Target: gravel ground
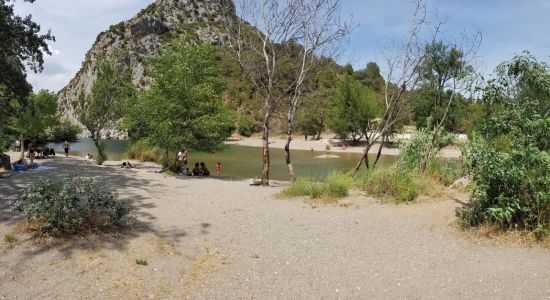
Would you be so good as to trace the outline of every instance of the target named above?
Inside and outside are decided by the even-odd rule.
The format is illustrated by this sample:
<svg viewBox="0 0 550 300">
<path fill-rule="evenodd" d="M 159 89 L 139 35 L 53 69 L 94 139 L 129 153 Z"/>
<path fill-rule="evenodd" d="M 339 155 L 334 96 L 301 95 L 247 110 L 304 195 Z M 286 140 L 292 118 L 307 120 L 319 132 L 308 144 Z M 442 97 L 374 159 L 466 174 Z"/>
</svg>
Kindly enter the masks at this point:
<svg viewBox="0 0 550 300">
<path fill-rule="evenodd" d="M 48 165 L 57 169 L 21 173 L 0 181 L 0 299 L 269 299 L 394 299 L 398 298 L 427 299 L 540 299 L 550 297 L 550 252 L 544 248 L 493 244 L 486 242 L 476 243 L 466 240 L 451 226 L 458 203 L 452 199 L 413 205 L 383 205 L 364 196 L 356 195 L 345 200 L 346 206 L 308 204 L 301 200 L 280 200 L 275 196 L 282 187 L 250 187 L 246 181 L 223 178 L 197 179 L 168 177 L 152 172 L 150 168 L 138 170 L 122 170 L 115 167 L 98 167 L 73 159 L 58 159 Z M 132 202 L 136 219 L 130 231 L 115 235 L 92 236 L 68 240 L 34 239 L 16 230 L 19 217 L 8 208 L 7 203 L 25 186 L 44 177 L 64 175 L 75 171 L 95 179 L 103 186 L 116 189 L 121 197 Z M 2 240 L 5 233 L 14 233 L 18 240 L 14 245 L 8 245 Z M 135 259 L 146 259 L 148 266 L 138 266 Z"/>
</svg>

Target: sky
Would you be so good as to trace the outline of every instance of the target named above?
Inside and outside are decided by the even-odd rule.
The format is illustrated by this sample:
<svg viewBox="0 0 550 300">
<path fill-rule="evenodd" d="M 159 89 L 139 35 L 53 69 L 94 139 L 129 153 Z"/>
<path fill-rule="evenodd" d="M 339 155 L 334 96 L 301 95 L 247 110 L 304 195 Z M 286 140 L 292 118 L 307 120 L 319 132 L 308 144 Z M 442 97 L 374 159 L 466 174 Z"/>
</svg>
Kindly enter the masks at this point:
<svg viewBox="0 0 550 300">
<path fill-rule="evenodd" d="M 547 30 L 550 26 L 550 0 L 428 0 L 430 15 L 446 21 L 443 32 L 445 39 L 453 40 L 457 34 L 465 31 L 470 32 L 476 29 L 482 33 L 483 39 L 478 54 L 477 66 L 482 72 L 491 73 L 498 64 L 512 58 L 514 54 L 527 50 L 540 59 L 548 62 L 550 55 L 550 35 Z M 41 25 L 43 31 L 51 30 L 56 39 L 51 45 L 53 55 L 46 58 L 45 69 L 41 74 L 29 73 L 28 78 L 35 90 L 44 89 L 58 91 L 66 85 L 79 70 L 86 53 L 91 47 L 99 33 L 107 29 L 111 25 L 131 18 L 154 0 L 38 0 L 33 4 L 17 0 L 15 4 L 18 15 L 32 15 L 35 22 Z M 356 27 L 350 38 L 347 54 L 339 62 L 343 64 L 350 63 L 357 69 L 364 67 L 370 61 L 381 62 L 381 49 L 388 41 L 398 39 L 406 34 L 408 22 L 413 9 L 410 0 L 343 0 L 342 11 L 344 17 L 352 19 Z"/>
</svg>

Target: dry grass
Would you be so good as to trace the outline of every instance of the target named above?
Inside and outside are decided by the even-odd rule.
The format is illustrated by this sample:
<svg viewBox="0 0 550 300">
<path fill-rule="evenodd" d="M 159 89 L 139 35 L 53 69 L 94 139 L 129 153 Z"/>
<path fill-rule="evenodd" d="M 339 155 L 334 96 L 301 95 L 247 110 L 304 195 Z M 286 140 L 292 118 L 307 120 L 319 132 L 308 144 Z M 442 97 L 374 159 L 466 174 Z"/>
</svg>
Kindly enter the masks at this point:
<svg viewBox="0 0 550 300">
<path fill-rule="evenodd" d="M 538 246 L 550 249 L 550 237 L 543 240 L 538 240 L 536 236 L 533 232 L 524 230 L 504 230 L 498 226 L 494 225 L 485 225 L 475 228 L 467 228 L 463 226 L 458 222 L 452 224 L 462 237 L 467 240 L 476 244 L 501 245 L 515 245 L 525 247 L 533 247 Z"/>
</svg>

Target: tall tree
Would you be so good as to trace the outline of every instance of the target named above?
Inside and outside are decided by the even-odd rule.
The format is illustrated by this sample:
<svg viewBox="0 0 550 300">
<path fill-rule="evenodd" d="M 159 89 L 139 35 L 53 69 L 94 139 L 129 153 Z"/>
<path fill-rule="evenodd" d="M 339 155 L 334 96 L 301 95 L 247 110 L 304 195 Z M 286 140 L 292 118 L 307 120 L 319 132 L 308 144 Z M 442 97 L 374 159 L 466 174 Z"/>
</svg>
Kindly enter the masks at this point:
<svg viewBox="0 0 550 300">
<path fill-rule="evenodd" d="M 469 151 L 465 153 L 474 184 L 471 205 L 461 214 L 470 226 L 476 226 L 486 223 L 496 224 L 505 229 L 523 229 L 540 231 L 550 226 L 550 66 L 546 63 L 538 60 L 528 53 L 524 53 L 498 66 L 491 80 L 481 86 L 483 92 L 481 102 L 490 107 L 490 112 L 482 121 L 479 133 L 474 133 L 468 144 Z"/>
<path fill-rule="evenodd" d="M 365 85 L 372 89 L 377 93 L 381 93 L 383 90 L 385 82 L 383 77 L 381 74 L 380 68 L 376 62 L 368 62 L 365 69 L 358 70 L 353 73 L 353 77 L 357 80 L 361 81 Z"/>
<path fill-rule="evenodd" d="M 363 155 L 355 167 L 355 173 L 359 170 L 364 161 L 367 167 L 370 167 L 369 156 L 370 151 L 378 142 L 378 154 L 376 159 L 372 166 L 376 166 L 382 150 L 387 140 L 388 136 L 399 122 L 403 119 L 404 114 L 408 108 L 411 100 L 410 91 L 416 88 L 420 79 L 417 69 L 422 61 L 422 53 L 419 38 L 426 24 L 426 12 L 427 10 L 425 0 L 416 0 L 414 3 L 414 10 L 409 23 L 406 41 L 396 43 L 384 49 L 383 54 L 385 61 L 387 72 L 383 94 L 382 106 L 383 110 L 382 116 L 378 122 L 372 122 L 367 130 L 367 141 Z"/>
<path fill-rule="evenodd" d="M 365 86 L 359 81 L 355 80 L 350 76 L 346 76 L 341 80 L 335 100 L 333 103 L 328 124 L 331 129 L 343 139 L 348 139 L 350 136 L 355 144 L 362 136 L 366 134 L 368 139 L 367 130 L 376 117 L 378 112 L 375 93 Z"/>
<path fill-rule="evenodd" d="M 25 143 L 25 138 L 34 138 L 45 131 L 48 128 L 57 124 L 57 98 L 55 93 L 45 90 L 41 90 L 36 94 L 31 94 L 26 100 L 24 104 L 17 101 L 12 101 L 12 104 L 17 113 L 12 116 L 10 124 L 11 129 L 18 133 L 21 144 L 21 159 L 24 159 Z"/>
<path fill-rule="evenodd" d="M 290 156 L 290 145 L 296 124 L 297 111 L 302 104 L 307 81 L 319 70 L 320 61 L 318 57 L 333 57 L 338 53 L 341 42 L 350 34 L 350 25 L 340 20 L 340 10 L 341 0 L 300 0 L 296 1 L 270 0 L 257 1 L 253 0 L 239 0 L 237 4 L 239 16 L 229 28 L 229 47 L 235 59 L 241 67 L 243 74 L 263 97 L 264 109 L 263 132 L 263 153 L 262 184 L 269 185 L 269 169 L 270 165 L 269 146 L 270 126 L 272 117 L 283 102 L 288 105 L 287 118 L 287 142 L 285 146 L 285 158 L 289 171 L 290 182 L 294 181 L 294 171 Z"/>
<path fill-rule="evenodd" d="M 470 63 L 475 57 L 481 41 L 481 34 L 477 31 L 472 38 L 464 39 L 461 45 L 456 45 L 437 40 L 437 36 L 429 43 L 425 47 L 423 60 L 418 70 L 421 81 L 421 87 L 425 94 L 429 98 L 432 105 L 431 116 L 434 126 L 431 139 L 426 146 L 424 157 L 420 166 L 421 171 L 425 170 L 429 161 L 434 155 L 434 147 L 440 133 L 449 122 L 449 114 L 453 112 L 452 108 L 456 108 L 461 97 L 461 93 L 466 92 L 470 85 L 474 70 Z"/>
<path fill-rule="evenodd" d="M 0 133 L 8 121 L 6 116 L 16 112 L 16 108 L 9 104 L 14 100 L 21 102 L 25 101 L 33 89 L 26 79 L 26 67 L 35 72 L 43 71 L 44 53 L 51 54 L 47 42 L 55 40 L 49 31 L 45 34 L 40 34 L 41 27 L 34 22 L 30 16 L 22 17 L 15 15 L 14 10 L 13 0 L 0 0 L 0 93 Z M 35 0 L 23 0 L 31 3 Z"/>
<path fill-rule="evenodd" d="M 183 147 L 206 151 L 213 151 L 229 136 L 234 125 L 234 117 L 223 104 L 220 96 L 224 86 L 219 76 L 219 72 L 215 58 L 215 49 L 209 45 L 191 46 L 181 41 L 163 48 L 160 56 L 151 58 L 149 66 L 153 82 L 149 90 L 143 91 L 128 112 L 127 123 L 129 127 L 140 126 L 142 137 L 147 139 L 151 144 L 161 147 L 165 152 L 164 168 L 169 165 L 169 151 L 179 149 Z"/>
<path fill-rule="evenodd" d="M 121 118 L 124 104 L 135 95 L 135 88 L 131 80 L 131 75 L 129 71 L 118 69 L 115 59 L 110 59 L 103 56 L 99 56 L 97 64 L 97 77 L 92 86 L 91 93 L 87 94 L 83 92 L 80 94 L 78 103 L 76 103 L 75 111 L 78 119 L 90 133 L 98 154 L 96 158 L 97 163 L 100 165 L 106 160 L 105 149 L 105 144 L 101 142 L 102 133 L 105 128 L 114 126 Z"/>
</svg>

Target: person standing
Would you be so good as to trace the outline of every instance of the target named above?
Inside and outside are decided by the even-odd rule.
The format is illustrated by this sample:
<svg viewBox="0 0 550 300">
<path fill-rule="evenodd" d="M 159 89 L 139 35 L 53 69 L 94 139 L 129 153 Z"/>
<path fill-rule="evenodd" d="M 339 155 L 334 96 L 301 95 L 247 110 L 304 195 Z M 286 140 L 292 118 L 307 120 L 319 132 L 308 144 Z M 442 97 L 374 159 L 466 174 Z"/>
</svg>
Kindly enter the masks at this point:
<svg viewBox="0 0 550 300">
<path fill-rule="evenodd" d="M 187 168 L 188 164 L 188 153 L 186 149 L 183 153 L 182 159 L 183 161 L 183 167 L 186 168 Z"/>
<path fill-rule="evenodd" d="M 220 175 L 221 173 L 221 163 L 219 162 L 217 162 L 216 167 L 216 171 L 217 175 Z"/>
<path fill-rule="evenodd" d="M 16 140 L 14 143 L 14 149 L 15 147 L 14 151 L 16 152 L 20 151 L 21 143 L 19 140 Z"/>
<path fill-rule="evenodd" d="M 29 148 L 29 152 L 30 164 L 33 164 L 35 157 L 36 153 L 35 152 L 35 147 L 33 142 L 31 142 L 31 144 L 30 142 L 28 146 Z"/>
<path fill-rule="evenodd" d="M 63 147 L 65 154 L 66 158 L 68 158 L 68 155 L 70 147 L 70 144 L 66 139 L 64 143 L 63 142 Z"/>
</svg>

